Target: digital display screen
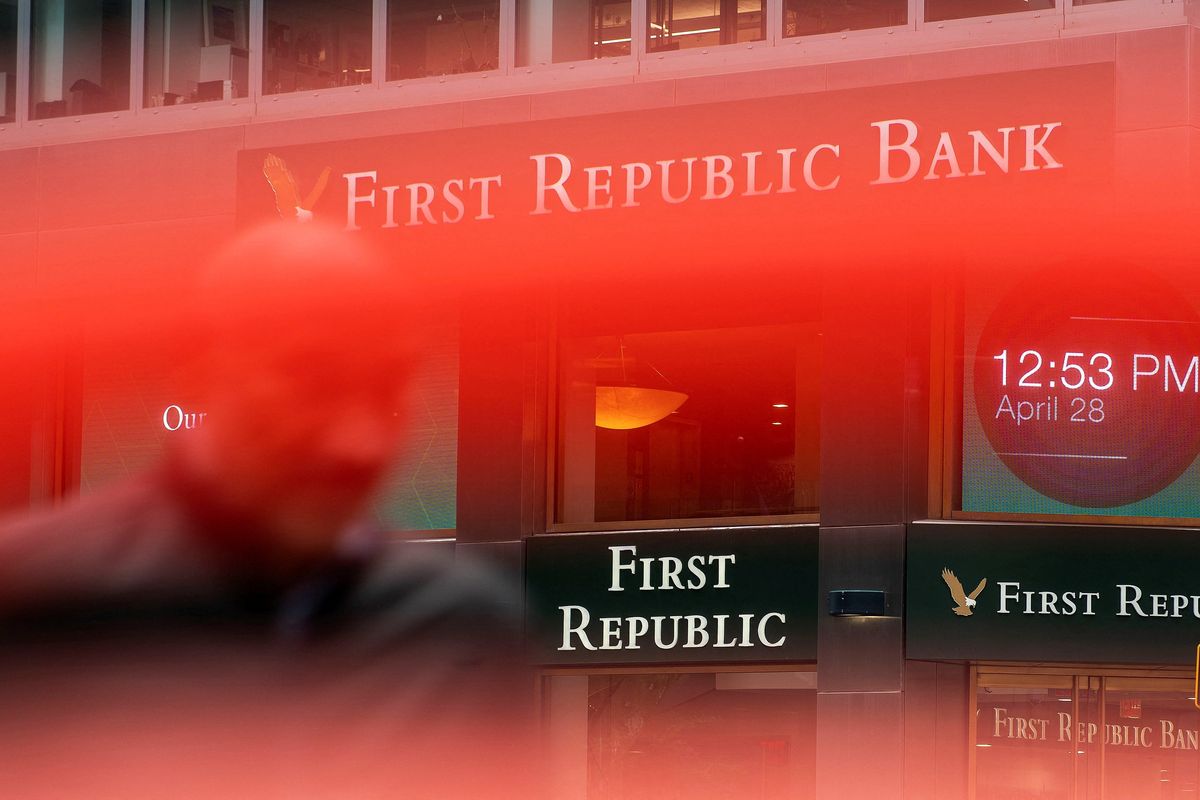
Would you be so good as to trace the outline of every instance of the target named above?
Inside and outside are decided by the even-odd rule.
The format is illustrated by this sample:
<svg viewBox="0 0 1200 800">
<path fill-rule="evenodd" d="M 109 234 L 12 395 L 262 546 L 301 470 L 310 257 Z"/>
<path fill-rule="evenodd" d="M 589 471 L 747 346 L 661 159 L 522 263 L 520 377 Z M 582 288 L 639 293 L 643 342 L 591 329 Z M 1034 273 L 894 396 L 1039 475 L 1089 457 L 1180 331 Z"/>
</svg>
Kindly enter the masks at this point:
<svg viewBox="0 0 1200 800">
<path fill-rule="evenodd" d="M 193 398 L 185 396 L 179 387 L 184 384 L 176 366 L 163 356 L 127 351 L 115 355 L 106 352 L 102 358 L 85 358 L 82 376 L 80 464 L 80 492 L 89 493 L 154 466 L 174 438 L 204 424 L 208 412 Z M 371 514 L 386 529 L 411 531 L 455 529 L 456 523 L 457 444 L 458 432 L 458 343 L 454 330 L 431 335 L 424 344 L 398 413 L 407 421 L 392 467 L 381 482 L 371 506 Z"/>
<path fill-rule="evenodd" d="M 962 429 L 961 510 L 965 512 L 1081 515 L 1179 519 L 1200 517 L 1200 316 L 1197 312 L 1197 280 L 1164 265 L 1099 265 L 1042 269 L 1015 267 L 1002 274 L 993 270 L 966 278 L 963 292 Z"/>
</svg>

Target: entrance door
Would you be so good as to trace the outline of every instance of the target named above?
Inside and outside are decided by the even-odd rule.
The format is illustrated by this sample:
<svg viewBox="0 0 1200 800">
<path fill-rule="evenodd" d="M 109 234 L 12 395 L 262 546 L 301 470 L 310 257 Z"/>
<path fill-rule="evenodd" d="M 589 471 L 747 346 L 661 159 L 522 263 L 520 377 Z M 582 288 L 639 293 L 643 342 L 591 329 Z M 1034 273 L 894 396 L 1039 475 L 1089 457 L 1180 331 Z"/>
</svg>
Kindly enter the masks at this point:
<svg viewBox="0 0 1200 800">
<path fill-rule="evenodd" d="M 1168 677 L 1066 674 L 996 673 L 977 673 L 971 754 L 974 800 L 1194 800 L 1200 796 L 1200 713 L 1194 703 L 1192 680 Z"/>
</svg>

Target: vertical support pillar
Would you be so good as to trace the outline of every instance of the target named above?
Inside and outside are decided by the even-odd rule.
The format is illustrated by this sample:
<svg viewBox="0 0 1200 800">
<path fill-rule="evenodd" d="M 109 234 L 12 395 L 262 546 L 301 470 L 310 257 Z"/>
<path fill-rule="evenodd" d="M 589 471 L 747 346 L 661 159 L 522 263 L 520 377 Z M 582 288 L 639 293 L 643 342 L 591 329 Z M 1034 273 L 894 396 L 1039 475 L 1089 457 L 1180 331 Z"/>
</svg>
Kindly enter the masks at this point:
<svg viewBox="0 0 1200 800">
<path fill-rule="evenodd" d="M 257 104 L 261 99 L 264 93 L 263 79 L 264 73 L 265 43 L 265 0 L 249 0 L 249 43 L 248 96 L 251 104 Z"/>
<path fill-rule="evenodd" d="M 142 106 L 144 97 L 146 30 L 146 0 L 133 0 L 131 10 L 129 93 L 129 108 L 132 113 L 136 114 Z"/>
<path fill-rule="evenodd" d="M 517 29 L 516 0 L 500 0 L 499 19 L 499 40 L 498 69 L 502 75 L 511 73 L 515 65 Z"/>
<path fill-rule="evenodd" d="M 877 589 L 888 593 L 886 616 L 865 618 L 832 617 L 823 611 L 818 621 L 817 800 L 902 800 L 905 744 L 903 615 L 904 605 L 905 523 L 925 512 L 927 482 L 929 295 L 924 267 L 895 255 L 884 265 L 865 253 L 857 263 L 845 263 L 823 275 L 821 411 L 821 513 L 819 589 L 822 610 L 829 592 L 838 589 Z"/>
<path fill-rule="evenodd" d="M 387 70 L 388 62 L 389 29 L 388 24 L 388 0 L 373 0 L 372 15 L 372 48 L 371 52 L 372 82 L 374 86 L 379 87 L 388 80 Z"/>
<path fill-rule="evenodd" d="M 783 36 L 783 18 L 784 0 L 766 0 L 764 9 L 766 30 L 766 42 L 771 45 L 777 44 Z"/>
</svg>

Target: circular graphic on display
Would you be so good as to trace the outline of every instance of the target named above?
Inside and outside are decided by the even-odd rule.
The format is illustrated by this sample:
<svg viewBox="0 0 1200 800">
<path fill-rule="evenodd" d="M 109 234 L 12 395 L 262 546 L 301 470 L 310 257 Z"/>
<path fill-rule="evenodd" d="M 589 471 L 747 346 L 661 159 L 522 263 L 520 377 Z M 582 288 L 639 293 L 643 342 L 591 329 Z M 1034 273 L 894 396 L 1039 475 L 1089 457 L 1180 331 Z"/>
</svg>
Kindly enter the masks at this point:
<svg viewBox="0 0 1200 800">
<path fill-rule="evenodd" d="M 974 393 L 979 420 L 996 455 L 1023 483 L 1051 498 L 1078 507 L 1109 508 L 1126 505 L 1155 495 L 1178 479 L 1200 452 L 1200 318 L 1166 281 L 1138 270 L 1108 267 L 1027 280 L 1000 302 L 982 329 L 974 361 Z"/>
</svg>

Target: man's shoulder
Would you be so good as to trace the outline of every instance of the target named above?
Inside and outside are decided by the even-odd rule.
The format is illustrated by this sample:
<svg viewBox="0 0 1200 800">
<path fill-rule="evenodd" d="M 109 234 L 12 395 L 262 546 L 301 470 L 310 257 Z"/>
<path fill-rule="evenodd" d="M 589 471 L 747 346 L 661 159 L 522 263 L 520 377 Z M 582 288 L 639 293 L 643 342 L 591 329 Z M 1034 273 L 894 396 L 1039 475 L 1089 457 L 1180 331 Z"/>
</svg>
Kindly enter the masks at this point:
<svg viewBox="0 0 1200 800">
<path fill-rule="evenodd" d="M 364 572 L 346 607 L 346 612 L 376 617 L 394 626 L 396 631 L 417 637 L 429 635 L 446 636 L 474 635 L 515 641 L 521 631 L 521 591 L 517 577 L 498 563 L 469 554 L 451 540 L 413 542 L 394 542 L 386 544 Z"/>
<path fill-rule="evenodd" d="M 196 564 L 184 551 L 183 519 L 178 508 L 169 503 L 158 476 L 148 472 L 124 482 L 72 500 L 54 508 L 40 510 L 0 522 L 0 613 L 9 614 L 49 607 L 99 603 L 159 590 L 168 583 L 180 590 L 189 583 L 187 572 Z"/>
</svg>

